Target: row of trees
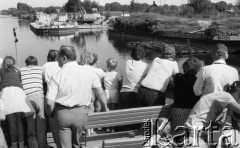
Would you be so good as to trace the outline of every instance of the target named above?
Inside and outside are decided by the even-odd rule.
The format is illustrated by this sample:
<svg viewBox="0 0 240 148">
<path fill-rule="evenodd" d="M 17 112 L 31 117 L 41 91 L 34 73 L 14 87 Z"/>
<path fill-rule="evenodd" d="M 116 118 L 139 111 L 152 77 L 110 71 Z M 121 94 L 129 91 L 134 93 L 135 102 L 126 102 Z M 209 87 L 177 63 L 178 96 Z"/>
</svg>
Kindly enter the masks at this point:
<svg viewBox="0 0 240 148">
<path fill-rule="evenodd" d="M 63 7 L 66 12 L 70 12 L 74 13 L 77 12 L 88 13 L 92 13 L 92 8 L 97 8 L 99 10 L 101 6 L 100 6 L 98 2 L 89 0 L 84 0 L 83 2 L 79 0 L 68 0 L 68 1 Z"/>
<path fill-rule="evenodd" d="M 68 0 L 68 2 L 61 7 L 56 7 L 52 6 L 45 8 L 33 8 L 30 6 L 24 3 L 18 3 L 17 5 L 17 9 L 9 9 L 11 10 L 10 14 L 15 15 L 20 15 L 33 14 L 37 11 L 42 11 L 49 14 L 52 13 L 56 13 L 58 8 L 61 12 L 68 12 L 73 13 L 75 12 L 90 13 L 92 12 L 92 8 L 96 8 L 101 12 L 108 11 L 112 11 L 135 12 L 151 12 L 163 14 L 170 14 L 185 16 L 192 16 L 196 14 L 210 15 L 215 13 L 223 13 L 230 9 L 240 10 L 240 0 L 238 0 L 237 4 L 235 5 L 231 4 L 227 4 L 225 1 L 221 1 L 216 3 L 211 2 L 211 0 L 189 0 L 188 4 L 185 4 L 180 6 L 172 5 L 168 5 L 158 6 L 154 3 L 150 5 L 146 3 L 139 3 L 135 0 L 131 0 L 129 4 L 130 5 L 123 5 L 118 2 L 106 3 L 105 6 L 101 6 L 98 1 L 90 0 Z"/>
</svg>

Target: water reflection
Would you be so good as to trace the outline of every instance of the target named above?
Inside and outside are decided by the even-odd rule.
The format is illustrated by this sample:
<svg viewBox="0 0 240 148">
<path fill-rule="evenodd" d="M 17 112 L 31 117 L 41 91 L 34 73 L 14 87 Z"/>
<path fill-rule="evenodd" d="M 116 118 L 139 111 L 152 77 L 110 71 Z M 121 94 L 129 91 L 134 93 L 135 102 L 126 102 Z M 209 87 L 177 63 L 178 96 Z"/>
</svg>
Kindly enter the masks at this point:
<svg viewBox="0 0 240 148">
<path fill-rule="evenodd" d="M 13 32 L 13 27 L 17 27 L 17 36 L 19 41 L 17 45 L 18 51 L 18 58 L 20 62 L 20 66 L 25 66 L 25 59 L 31 55 L 37 57 L 39 61 L 39 65 L 43 65 L 46 61 L 46 57 L 49 49 L 54 49 L 58 50 L 61 45 L 71 45 L 75 47 L 79 59 L 80 54 L 83 49 L 92 52 L 97 53 L 99 57 L 98 66 L 99 67 L 105 70 L 106 66 L 106 60 L 109 58 L 114 58 L 118 61 L 118 65 L 117 70 L 121 73 L 124 69 L 126 60 L 130 58 L 131 49 L 128 48 L 127 43 L 132 42 L 152 40 L 139 36 L 123 36 L 120 34 L 114 34 L 110 33 L 106 30 L 101 30 L 97 29 L 88 31 L 84 30 L 80 30 L 74 34 L 65 36 L 39 36 L 33 33 L 30 29 L 29 22 L 24 20 L 19 20 L 11 18 L 7 18 L 3 19 L 0 18 L 0 26 L 1 30 L 0 39 L 0 56 L 1 58 L 7 55 L 12 55 L 15 59 L 15 48 Z M 231 54 L 229 60 L 226 62 L 231 65 L 240 66 L 240 60 L 237 55 Z M 149 62 L 154 58 L 159 55 L 159 51 L 152 51 L 148 50 L 147 53 L 147 58 Z M 169 43 L 187 44 L 187 41 L 181 40 L 159 39 L 154 39 Z M 201 55 L 196 57 L 201 59 L 206 65 L 211 64 L 212 60 L 211 61 L 210 55 Z M 202 42 L 203 43 L 191 43 L 191 44 L 208 49 L 210 49 L 214 44 L 209 45 Z M 184 57 L 176 57 L 179 67 L 183 66 L 181 64 L 185 61 L 188 56 Z"/>
</svg>

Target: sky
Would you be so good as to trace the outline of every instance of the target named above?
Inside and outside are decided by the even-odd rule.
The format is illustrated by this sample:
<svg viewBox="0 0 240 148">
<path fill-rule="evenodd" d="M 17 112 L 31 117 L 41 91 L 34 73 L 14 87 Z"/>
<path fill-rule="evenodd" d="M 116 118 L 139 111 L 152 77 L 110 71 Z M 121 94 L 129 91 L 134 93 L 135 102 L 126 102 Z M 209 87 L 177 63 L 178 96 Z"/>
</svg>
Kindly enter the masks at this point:
<svg viewBox="0 0 240 148">
<path fill-rule="evenodd" d="M 40 7 L 57 6 L 62 6 L 69 0 L 0 0 L 0 10 L 5 9 L 11 8 L 14 7 L 16 8 L 18 2 L 25 3 L 33 7 Z M 164 3 L 170 5 L 180 5 L 184 3 L 184 4 L 188 2 L 188 0 L 141 0 L 137 0 L 135 1 L 141 3 L 145 3 L 152 4 L 153 2 L 154 1 L 158 5 L 163 5 Z M 122 4 L 130 4 L 130 0 L 96 0 L 94 1 L 99 2 L 99 4 L 104 6 L 107 3 L 118 2 Z M 236 1 L 238 0 L 210 0 L 213 2 L 226 1 L 224 2 L 236 4 Z"/>
</svg>

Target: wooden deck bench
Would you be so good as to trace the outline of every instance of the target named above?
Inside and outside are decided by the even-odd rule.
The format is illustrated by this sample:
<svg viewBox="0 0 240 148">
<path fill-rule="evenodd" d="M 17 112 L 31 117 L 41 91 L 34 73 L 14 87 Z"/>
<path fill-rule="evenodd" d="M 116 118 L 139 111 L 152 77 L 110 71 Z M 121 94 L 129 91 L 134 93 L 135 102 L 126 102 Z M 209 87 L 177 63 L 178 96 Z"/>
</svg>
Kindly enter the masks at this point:
<svg viewBox="0 0 240 148">
<path fill-rule="evenodd" d="M 125 109 L 117 110 L 106 112 L 101 112 L 90 114 L 89 113 L 88 124 L 85 129 L 101 128 L 106 127 L 112 127 L 124 125 L 129 125 L 133 124 L 142 123 L 144 119 L 156 119 L 162 117 L 167 117 L 169 116 L 170 108 L 171 105 L 166 105 L 162 106 L 158 106 L 146 107 L 137 108 Z M 128 147 L 141 147 L 143 142 L 143 135 L 139 138 L 140 137 L 134 138 L 129 138 L 127 134 L 123 132 L 118 132 L 120 133 L 114 133 L 100 134 L 95 136 L 95 141 L 97 137 L 97 139 L 101 139 L 103 141 L 102 143 L 102 147 L 120 147 L 124 145 Z M 88 147 L 87 144 L 87 139 L 91 138 L 93 136 L 89 135 L 91 136 L 86 136 L 85 143 L 86 147 Z M 116 138 L 119 134 L 121 135 L 122 133 L 122 137 L 117 137 L 120 138 L 114 141 L 113 137 Z"/>
</svg>

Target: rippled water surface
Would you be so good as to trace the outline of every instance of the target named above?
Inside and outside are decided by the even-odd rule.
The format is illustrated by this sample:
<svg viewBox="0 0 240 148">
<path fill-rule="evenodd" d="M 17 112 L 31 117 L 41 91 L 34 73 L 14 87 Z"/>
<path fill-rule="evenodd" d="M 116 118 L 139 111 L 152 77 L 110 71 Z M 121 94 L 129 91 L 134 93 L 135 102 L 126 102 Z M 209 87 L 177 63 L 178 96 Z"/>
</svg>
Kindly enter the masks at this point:
<svg viewBox="0 0 240 148">
<path fill-rule="evenodd" d="M 118 63 L 117 70 L 121 73 L 123 72 L 125 61 L 130 58 L 129 55 L 131 50 L 126 46 L 127 43 L 133 41 L 145 41 L 151 39 L 144 38 L 140 36 L 122 36 L 119 34 L 111 34 L 106 30 L 94 30 L 86 32 L 77 32 L 73 35 L 57 37 L 43 36 L 39 36 L 34 34 L 30 29 L 28 21 L 11 18 L 0 18 L 0 57 L 3 58 L 7 55 L 10 55 L 16 58 L 17 55 L 18 59 L 19 67 L 25 66 L 25 59 L 31 55 L 37 57 L 39 62 L 39 65 L 43 65 L 46 61 L 46 57 L 49 49 L 56 49 L 58 50 L 61 45 L 71 45 L 75 47 L 77 52 L 78 58 L 82 50 L 85 49 L 88 51 L 97 53 L 99 57 L 98 66 L 103 69 L 107 68 L 106 67 L 106 60 L 109 58 L 113 58 L 117 59 Z M 235 55 L 231 54 L 229 59 L 227 62 L 232 65 L 240 66 L 240 62 L 239 55 Z M 206 64 L 211 64 L 211 59 L 209 55 L 196 56 L 199 58 Z M 150 61 L 159 54 L 157 51 L 148 51 L 147 56 L 148 61 Z M 163 39 L 161 39 L 165 42 L 171 43 L 186 44 L 186 41 Z M 213 45 L 202 43 L 190 43 L 197 46 L 209 49 Z M 17 27 L 17 37 L 19 41 L 16 45 L 14 42 L 13 27 Z M 187 57 L 176 57 L 177 62 L 180 66 Z"/>
</svg>

